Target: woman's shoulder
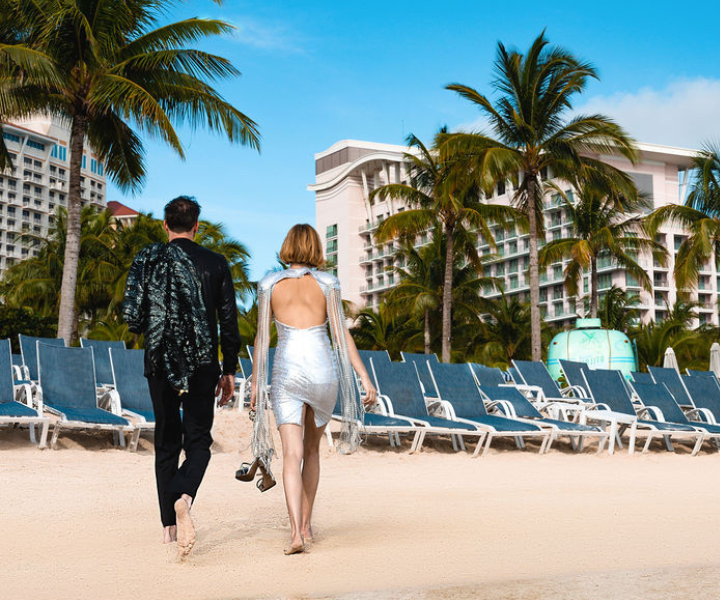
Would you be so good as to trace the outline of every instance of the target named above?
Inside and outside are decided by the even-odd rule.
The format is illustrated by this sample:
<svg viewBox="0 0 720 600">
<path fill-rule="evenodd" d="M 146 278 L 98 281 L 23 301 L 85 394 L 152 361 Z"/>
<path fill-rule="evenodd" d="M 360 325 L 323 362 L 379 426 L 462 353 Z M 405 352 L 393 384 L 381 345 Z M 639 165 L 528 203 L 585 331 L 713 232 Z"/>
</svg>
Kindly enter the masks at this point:
<svg viewBox="0 0 720 600">
<path fill-rule="evenodd" d="M 267 291 L 271 289 L 274 285 L 285 277 L 285 271 L 270 271 L 259 281 L 257 285 L 258 291 Z"/>
<path fill-rule="evenodd" d="M 323 271 L 312 271 L 313 276 L 317 282 L 321 285 L 331 289 L 340 289 L 340 285 L 339 281 L 337 277 L 327 272 Z"/>
</svg>

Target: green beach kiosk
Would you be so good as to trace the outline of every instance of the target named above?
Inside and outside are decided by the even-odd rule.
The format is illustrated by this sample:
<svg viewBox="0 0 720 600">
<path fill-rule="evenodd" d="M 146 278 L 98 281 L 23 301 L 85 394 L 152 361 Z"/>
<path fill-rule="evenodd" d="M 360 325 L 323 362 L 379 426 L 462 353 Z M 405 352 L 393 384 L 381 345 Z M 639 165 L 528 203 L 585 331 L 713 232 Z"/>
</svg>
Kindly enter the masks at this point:
<svg viewBox="0 0 720 600">
<path fill-rule="evenodd" d="M 614 369 L 620 370 L 627 379 L 632 371 L 637 371 L 637 363 L 633 345 L 625 334 L 619 331 L 602 329 L 600 319 L 577 319 L 575 329 L 562 332 L 555 336 L 549 346 L 547 360 L 548 369 L 554 379 L 558 380 L 562 374 L 559 363 L 560 359 L 584 362 L 593 368 Z"/>
</svg>

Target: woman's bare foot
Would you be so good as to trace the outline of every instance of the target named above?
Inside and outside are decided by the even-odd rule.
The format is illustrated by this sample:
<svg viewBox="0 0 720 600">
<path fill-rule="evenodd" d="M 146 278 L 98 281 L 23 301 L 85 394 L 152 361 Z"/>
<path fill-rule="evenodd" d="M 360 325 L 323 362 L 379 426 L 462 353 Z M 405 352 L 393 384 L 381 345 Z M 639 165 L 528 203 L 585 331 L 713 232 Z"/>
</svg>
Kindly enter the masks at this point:
<svg viewBox="0 0 720 600">
<path fill-rule="evenodd" d="M 193 523 L 190 514 L 190 510 L 192 499 L 183 493 L 183 496 L 175 502 L 174 507 L 176 512 L 178 551 L 178 557 L 183 558 L 187 556 L 192 549 L 195 542 L 195 532 Z"/>
<path fill-rule="evenodd" d="M 177 541 L 177 528 L 174 524 L 173 526 L 169 526 L 164 528 L 163 539 L 163 544 L 169 544 Z"/>
<path fill-rule="evenodd" d="M 305 545 L 304 541 L 302 537 L 298 538 L 293 538 L 289 547 L 284 549 L 283 551 L 285 555 L 290 555 L 305 552 Z"/>
<path fill-rule="evenodd" d="M 306 543 L 312 543 L 313 541 L 313 537 L 312 528 L 310 525 L 303 527 L 303 538 Z"/>
</svg>

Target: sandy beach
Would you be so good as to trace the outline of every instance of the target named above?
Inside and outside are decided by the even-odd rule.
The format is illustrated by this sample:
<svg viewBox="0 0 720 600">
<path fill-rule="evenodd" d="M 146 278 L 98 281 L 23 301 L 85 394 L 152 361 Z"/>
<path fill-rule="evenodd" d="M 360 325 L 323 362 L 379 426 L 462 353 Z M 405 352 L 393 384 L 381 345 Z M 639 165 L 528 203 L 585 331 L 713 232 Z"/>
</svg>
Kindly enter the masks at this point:
<svg viewBox="0 0 720 600">
<path fill-rule="evenodd" d="M 109 435 L 62 434 L 57 451 L 39 451 L 28 443 L 26 432 L 0 430 L 0 500 L 4 537 L 2 599 L 73 599 L 136 598 L 169 599 L 296 598 L 481 598 L 494 599 L 717 598 L 720 594 L 719 477 L 720 455 L 708 447 L 694 459 L 685 447 L 673 456 L 657 446 L 648 455 L 595 456 L 593 447 L 578 456 L 561 444 L 547 455 L 537 456 L 535 444 L 523 453 L 500 441 L 484 459 L 453 453 L 449 441 L 430 441 L 420 455 L 392 449 L 378 437 L 353 456 L 341 456 L 322 444 L 323 471 L 315 516 L 316 541 L 306 554 L 287 557 L 281 553 L 289 532 L 281 485 L 263 495 L 252 485 L 234 481 L 233 475 L 241 460 L 248 459 L 249 428 L 246 415 L 224 410 L 216 418 L 214 455 L 193 511 L 199 542 L 185 563 L 176 562 L 174 546 L 163 546 L 155 495 L 151 438 L 142 438 L 137 455 L 111 446 Z"/>
</svg>

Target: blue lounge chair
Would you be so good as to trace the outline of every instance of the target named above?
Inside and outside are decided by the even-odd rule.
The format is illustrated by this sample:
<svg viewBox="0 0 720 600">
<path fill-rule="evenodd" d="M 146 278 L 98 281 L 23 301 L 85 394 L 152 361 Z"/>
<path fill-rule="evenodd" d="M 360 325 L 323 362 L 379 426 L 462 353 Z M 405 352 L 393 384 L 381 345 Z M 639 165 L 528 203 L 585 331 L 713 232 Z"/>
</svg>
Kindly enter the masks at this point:
<svg viewBox="0 0 720 600">
<path fill-rule="evenodd" d="M 569 436 L 573 449 L 582 450 L 582 444 L 576 443 L 576 439 L 581 440 L 589 437 L 598 438 L 597 454 L 601 453 L 609 434 L 599 427 L 580 424 L 565 420 L 555 419 L 542 414 L 518 389 L 512 386 L 484 386 L 480 391 L 491 402 L 491 406 L 498 405 L 508 417 L 536 425 L 551 431 L 544 448 L 544 452 L 548 451 L 555 440 L 561 436 Z"/>
<path fill-rule="evenodd" d="M 276 347 L 270 347 L 268 355 L 268 371 L 267 369 L 268 374 L 271 374 L 273 369 Z M 251 363 L 254 359 L 254 347 L 249 345 L 247 347 Z"/>
<path fill-rule="evenodd" d="M 715 425 L 689 420 L 668 389 L 664 384 L 653 383 L 642 383 L 634 382 L 633 389 L 648 409 L 655 411 L 656 419 L 670 423 L 688 425 L 704 431 L 706 439 L 714 438 L 718 449 L 720 452 L 720 425 Z"/>
<path fill-rule="evenodd" d="M 586 363 L 561 359 L 560 358 L 559 362 L 566 381 L 568 385 L 577 390 L 579 395 L 586 399 L 592 398 L 589 390 L 585 388 L 586 383 L 582 373 L 590 369 Z"/>
<path fill-rule="evenodd" d="M 425 397 L 429 398 L 433 397 L 435 389 L 427 368 L 427 364 L 441 364 L 436 354 L 423 354 L 400 352 L 403 362 L 415 364 L 418 373 Z"/>
<path fill-rule="evenodd" d="M 697 376 L 708 377 L 712 378 L 717 379 L 717 377 L 714 372 L 710 371 L 702 371 L 690 369 L 686 370 L 688 376 Z"/>
<path fill-rule="evenodd" d="M 403 418 L 422 428 L 419 435 L 414 441 L 411 452 L 420 451 L 427 433 L 433 434 L 450 435 L 453 442 L 453 447 L 457 450 L 458 446 L 456 435 L 459 439 L 459 446 L 463 449 L 462 435 L 471 435 L 479 438 L 478 445 L 482 444 L 486 434 L 486 430 L 480 430 L 477 426 L 467 423 L 454 421 L 429 414 L 427 408 L 416 368 L 414 363 L 376 361 L 371 359 L 376 380 L 379 382 L 383 398 L 390 416 Z"/>
<path fill-rule="evenodd" d="M 635 407 L 624 378 L 620 371 L 614 370 L 599 369 L 584 371 L 584 378 L 595 402 L 606 406 L 612 411 L 633 418 L 630 428 L 630 438 L 629 453 L 634 452 L 635 439 L 638 434 L 646 437 L 646 443 L 643 449 L 643 454 L 647 451 L 653 438 L 665 438 L 668 450 L 673 451 L 668 438 L 691 439 L 695 444 L 693 451 L 693 455 L 698 452 L 704 437 L 704 433 L 691 426 L 687 425 L 666 423 L 661 421 L 639 418 L 653 412 L 643 406 Z"/>
<path fill-rule="evenodd" d="M 634 383 L 650 384 L 654 384 L 655 382 L 651 374 L 644 372 L 632 372 L 631 374 Z"/>
<path fill-rule="evenodd" d="M 379 387 L 377 381 L 375 381 L 371 363 L 371 359 L 373 359 L 377 362 L 381 362 L 388 363 L 392 362 L 389 353 L 386 351 L 358 350 L 359 355 L 370 377 L 373 379 L 373 383 L 379 392 Z M 358 380 L 357 379 L 359 385 L 359 378 Z"/>
<path fill-rule="evenodd" d="M 694 408 L 688 411 L 688 416 L 713 424 L 720 424 L 720 386 L 716 378 L 704 377 L 687 377 L 682 377 L 682 381 L 693 403 Z"/>
<path fill-rule="evenodd" d="M 65 347 L 65 341 L 61 338 L 47 338 L 28 336 L 19 334 L 18 338 L 24 365 L 27 369 L 27 373 L 31 382 L 36 383 L 39 379 L 38 370 L 37 342 L 40 342 L 47 345 L 52 345 Z"/>
<path fill-rule="evenodd" d="M 238 371 L 236 372 L 235 385 L 235 405 L 238 410 L 241 410 L 245 405 L 249 405 L 250 399 L 250 389 L 252 373 L 252 363 L 251 359 L 239 357 L 238 362 Z"/>
<path fill-rule="evenodd" d="M 121 446 L 124 446 L 124 433 L 133 433 L 132 447 L 136 447 L 139 430 L 134 427 L 123 417 L 98 407 L 96 390 L 92 348 L 70 348 L 38 342 L 36 347 L 42 398 L 45 408 L 57 414 L 61 417 L 55 424 L 51 444 L 55 449 L 60 430 L 67 428 L 111 430 L 119 436 Z M 115 405 L 114 410 L 120 410 Z"/>
<path fill-rule="evenodd" d="M 554 379 L 553 379 L 544 363 L 540 362 L 517 360 L 513 360 L 513 365 L 522 378 L 524 383 L 531 389 L 534 388 L 541 390 L 536 399 L 541 403 L 552 402 L 578 403 L 583 401 L 583 390 L 568 383 L 568 387 L 562 390 L 558 386 Z M 573 394 L 572 398 L 569 394 Z"/>
<path fill-rule="evenodd" d="M 122 415 L 137 419 L 139 423 L 135 426 L 140 430 L 155 430 L 155 415 L 147 381 L 144 375 L 144 351 L 112 348 L 108 351 L 110 364 L 113 390 L 109 391 L 110 396 L 116 399 Z M 129 449 L 135 452 L 139 436 L 134 438 L 135 446 Z"/>
<path fill-rule="evenodd" d="M 12 362 L 14 378 L 16 384 L 23 383 L 31 383 L 28 371 L 23 362 L 22 354 L 18 354 L 12 353 Z"/>
<path fill-rule="evenodd" d="M 43 416 L 41 403 L 36 411 L 32 406 L 32 393 L 29 384 L 14 385 L 14 380 L 10 339 L 0 340 L 0 424 L 7 425 L 29 425 L 31 443 L 35 443 L 35 436 L 34 425 L 41 426 L 40 448 L 45 448 L 47 444 L 47 438 L 49 423 L 49 419 Z M 22 398 L 24 402 L 19 402 L 16 398 Z"/>
<path fill-rule="evenodd" d="M 668 389 L 677 402 L 683 409 L 688 410 L 695 408 L 693 400 L 690 396 L 679 373 L 675 369 L 670 368 L 647 366 L 649 371 L 656 383 L 664 384 Z"/>
<path fill-rule="evenodd" d="M 109 386 L 113 384 L 113 375 L 110 360 L 109 350 L 113 349 L 124 350 L 126 347 L 124 341 L 114 341 L 96 340 L 85 338 L 81 338 L 80 343 L 83 348 L 89 347 L 93 348 L 93 353 L 95 365 L 96 381 L 96 385 L 100 388 Z"/>
<path fill-rule="evenodd" d="M 498 386 L 507 385 L 504 377 L 500 369 L 487 367 L 483 365 L 475 363 L 469 363 L 470 369 L 476 380 L 479 386 Z"/>
<path fill-rule="evenodd" d="M 479 440 L 473 456 L 478 456 L 482 445 L 483 455 L 488 451 L 493 439 L 499 437 L 512 437 L 520 448 L 524 447 L 523 438 L 530 437 L 541 437 L 540 453 L 544 452 L 550 433 L 537 425 L 498 415 L 488 414 L 469 365 L 438 363 L 431 366 L 429 371 L 438 396 L 442 402 L 447 404 L 446 411 L 453 419 L 476 426 L 488 432 L 484 446 Z M 498 386 L 486 386 L 481 391 L 498 389 Z"/>
</svg>

